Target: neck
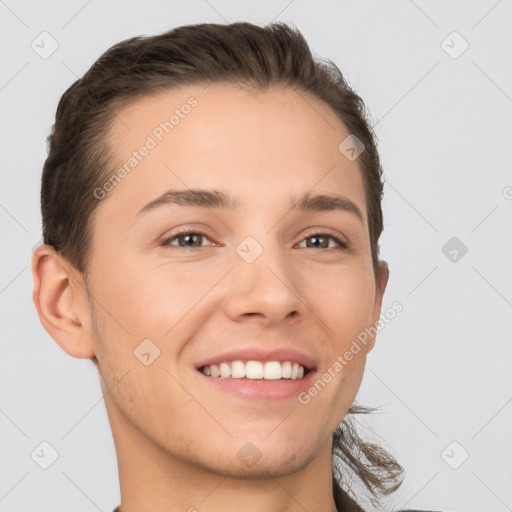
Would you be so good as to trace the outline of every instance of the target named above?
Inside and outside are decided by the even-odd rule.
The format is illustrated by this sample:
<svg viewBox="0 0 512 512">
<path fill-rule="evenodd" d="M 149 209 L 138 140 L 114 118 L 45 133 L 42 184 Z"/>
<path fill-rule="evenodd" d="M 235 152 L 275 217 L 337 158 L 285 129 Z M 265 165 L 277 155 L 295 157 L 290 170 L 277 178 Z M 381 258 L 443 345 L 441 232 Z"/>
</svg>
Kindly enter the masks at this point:
<svg viewBox="0 0 512 512">
<path fill-rule="evenodd" d="M 179 459 L 157 445 L 129 422 L 110 401 L 105 401 L 115 443 L 119 473 L 121 496 L 121 512 L 136 512 L 149 509 L 153 512 L 196 512 L 200 510 L 211 512 L 233 512 L 243 510 L 250 512 L 293 512 L 306 510 L 310 512 L 337 512 L 333 495 L 331 460 L 332 438 L 328 439 L 310 463 L 300 470 L 288 475 L 276 477 L 270 475 L 265 478 L 236 477 L 235 470 L 229 474 L 215 472 L 214 468 L 207 468 L 186 460 Z"/>
</svg>

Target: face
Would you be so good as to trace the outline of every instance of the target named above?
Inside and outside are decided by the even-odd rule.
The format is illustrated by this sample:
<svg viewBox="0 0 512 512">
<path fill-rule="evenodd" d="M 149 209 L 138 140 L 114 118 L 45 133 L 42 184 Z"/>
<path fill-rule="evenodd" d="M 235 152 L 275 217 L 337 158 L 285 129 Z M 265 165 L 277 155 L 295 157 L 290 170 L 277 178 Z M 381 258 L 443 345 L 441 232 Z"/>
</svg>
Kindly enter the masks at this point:
<svg viewBox="0 0 512 512">
<path fill-rule="evenodd" d="M 92 219 L 94 234 L 88 284 L 91 320 L 90 340 L 108 393 L 105 401 L 115 437 L 131 431 L 166 456 L 223 474 L 288 474 L 306 466 L 324 446 L 353 403 L 361 382 L 367 352 L 374 346 L 371 337 L 349 361 L 343 356 L 360 334 L 378 320 L 385 283 L 374 280 L 363 182 L 358 162 L 348 160 L 337 148 L 350 133 L 324 103 L 288 88 L 251 94 L 232 87 L 209 86 L 170 91 L 138 100 L 120 110 L 108 139 L 119 169 L 126 169 L 95 193 L 99 203 Z M 202 368 L 216 372 L 213 363 L 227 362 L 218 370 L 260 371 L 259 361 L 268 378 L 278 368 L 287 375 L 287 365 L 263 364 L 271 361 L 301 363 L 305 368 L 305 377 L 259 380 L 206 376 Z M 317 195 L 344 196 L 339 208 L 326 208 L 325 202 L 311 200 Z M 206 195 L 190 194 L 197 189 L 222 192 L 226 206 Z M 292 207 L 305 194 L 309 194 L 309 208 Z M 261 456 L 257 464 L 246 463 L 245 455 Z M 180 190 L 189 192 L 181 195 L 173 202 L 170 192 Z M 232 365 L 232 360 L 257 362 Z M 309 392 L 322 377 L 324 384 Z"/>
</svg>

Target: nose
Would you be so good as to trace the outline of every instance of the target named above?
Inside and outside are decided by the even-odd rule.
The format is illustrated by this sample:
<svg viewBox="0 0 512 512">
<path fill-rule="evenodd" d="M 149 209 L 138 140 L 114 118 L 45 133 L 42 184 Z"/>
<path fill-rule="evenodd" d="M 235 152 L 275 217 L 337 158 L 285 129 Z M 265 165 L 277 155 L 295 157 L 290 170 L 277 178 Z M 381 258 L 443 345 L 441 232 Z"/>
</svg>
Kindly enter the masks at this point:
<svg viewBox="0 0 512 512">
<path fill-rule="evenodd" d="M 285 319 L 297 318 L 305 304 L 299 293 L 300 283 L 300 275 L 293 267 L 282 247 L 258 244 L 255 240 L 249 237 L 238 246 L 234 258 L 234 267 L 230 273 L 226 297 L 224 302 L 225 312 L 232 321 L 240 321 L 252 318 L 259 323 L 271 325 L 276 324 Z"/>
</svg>

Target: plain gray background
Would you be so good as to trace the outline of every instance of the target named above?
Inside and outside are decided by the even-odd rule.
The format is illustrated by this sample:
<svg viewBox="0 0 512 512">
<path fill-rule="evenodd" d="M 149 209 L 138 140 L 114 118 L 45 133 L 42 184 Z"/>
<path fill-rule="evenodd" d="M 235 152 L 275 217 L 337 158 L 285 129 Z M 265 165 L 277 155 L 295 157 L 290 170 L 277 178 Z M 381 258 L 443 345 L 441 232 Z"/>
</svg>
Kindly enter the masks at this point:
<svg viewBox="0 0 512 512">
<path fill-rule="evenodd" d="M 386 181 L 384 204 L 385 227 L 380 250 L 391 270 L 383 311 L 399 300 L 404 309 L 379 333 L 376 347 L 370 355 L 357 402 L 380 409 L 360 423 L 361 434 L 389 448 L 406 470 L 405 483 L 389 502 L 389 508 L 417 508 L 469 512 L 512 510 L 512 264 L 512 2 L 492 0 L 447 2 L 419 0 L 314 2 L 297 0 L 242 2 L 222 0 L 122 2 L 91 0 L 52 2 L 0 0 L 1 233 L 0 296 L 1 330 L 0 379 L 0 508 L 1 512 L 110 511 L 120 502 L 115 453 L 96 371 L 90 361 L 75 359 L 64 353 L 41 326 L 32 301 L 31 253 L 41 237 L 39 192 L 41 171 L 46 154 L 46 143 L 60 95 L 111 45 L 130 36 L 156 33 L 189 23 L 249 21 L 261 25 L 277 20 L 296 24 L 316 54 L 334 60 L 367 105 L 377 132 Z M 47 470 L 39 466 L 30 454 L 47 441 L 59 455 Z M 51 55 L 41 55 L 44 37 L 45 52 L 59 45 Z"/>
</svg>

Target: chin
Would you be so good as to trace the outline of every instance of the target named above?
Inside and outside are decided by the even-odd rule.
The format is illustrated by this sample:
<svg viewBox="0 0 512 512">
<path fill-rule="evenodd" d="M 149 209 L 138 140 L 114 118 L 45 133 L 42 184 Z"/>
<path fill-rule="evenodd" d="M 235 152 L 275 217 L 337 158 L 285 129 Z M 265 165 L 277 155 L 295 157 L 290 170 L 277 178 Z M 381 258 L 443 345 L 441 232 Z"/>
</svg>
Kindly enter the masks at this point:
<svg viewBox="0 0 512 512">
<path fill-rule="evenodd" d="M 301 444 L 295 439 L 295 444 L 285 444 L 278 439 L 271 442 L 262 435 L 260 441 L 256 440 L 252 442 L 247 440 L 247 435 L 243 441 L 237 441 L 232 439 L 227 442 L 212 443 L 205 452 L 196 455 L 194 463 L 206 471 L 225 477 L 245 479 L 246 478 L 257 479 L 261 478 L 282 477 L 296 473 L 310 464 L 318 454 L 320 446 L 315 447 L 311 441 Z M 220 446 L 223 453 L 209 453 L 211 446 Z"/>
</svg>

